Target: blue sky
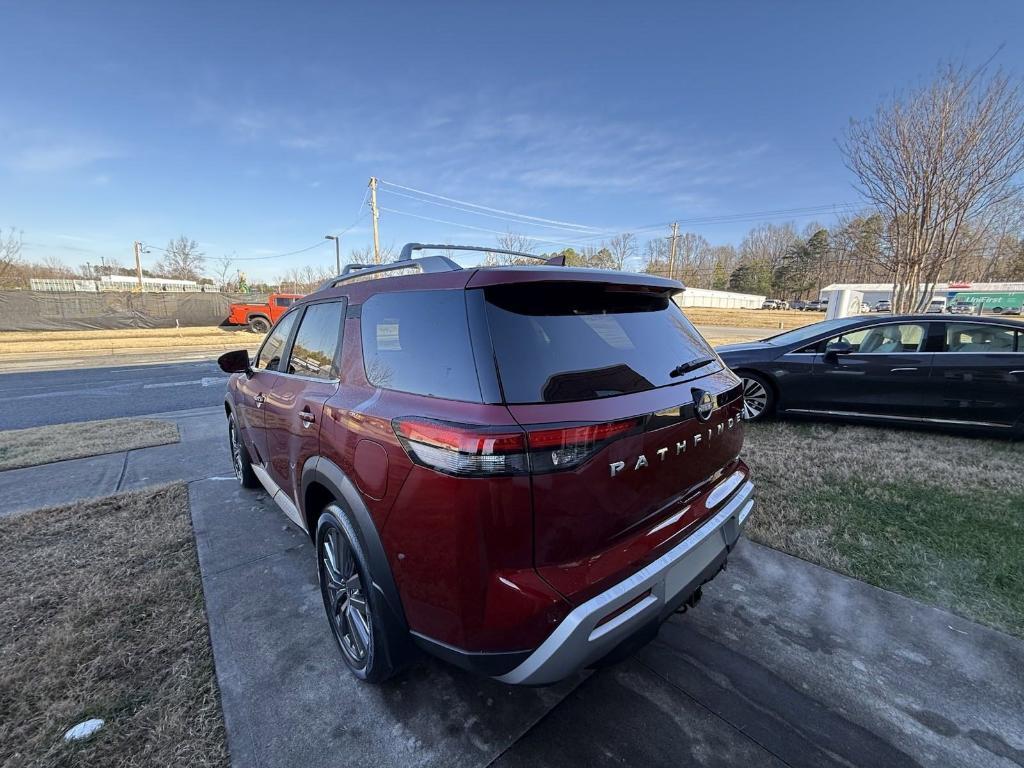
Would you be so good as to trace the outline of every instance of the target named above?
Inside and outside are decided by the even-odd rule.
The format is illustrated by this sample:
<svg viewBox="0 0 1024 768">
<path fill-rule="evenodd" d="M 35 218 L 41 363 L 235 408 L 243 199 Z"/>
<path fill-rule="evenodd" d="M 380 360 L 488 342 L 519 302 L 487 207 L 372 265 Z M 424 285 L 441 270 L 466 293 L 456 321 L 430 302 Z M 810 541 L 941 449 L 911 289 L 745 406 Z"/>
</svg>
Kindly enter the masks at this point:
<svg viewBox="0 0 1024 768">
<path fill-rule="evenodd" d="M 504 210 L 619 231 L 669 221 L 857 202 L 835 143 L 851 116 L 867 116 L 879 101 L 930 76 L 943 58 L 979 64 L 1005 44 L 995 62 L 1017 75 L 1024 73 L 1024 4 L 1017 2 L 617 2 L 324 2 L 2 2 L 0 6 L 0 226 L 23 229 L 28 259 L 55 256 L 73 265 L 110 256 L 129 263 L 133 239 L 161 246 L 181 232 L 199 240 L 208 256 L 266 257 L 316 244 L 325 233 L 343 230 L 345 250 L 369 242 L 369 219 L 356 219 L 368 176 Z M 511 224 L 381 191 L 381 235 L 384 243 L 446 239 L 494 243 L 488 229 L 512 229 L 552 240 L 575 242 L 580 233 Z M 249 275 L 270 278 L 291 266 L 334 261 L 331 243 L 296 256 L 237 262 Z M 688 226 L 714 242 L 737 242 L 752 221 Z M 441 224 L 392 212 L 401 211 L 453 222 Z"/>
</svg>

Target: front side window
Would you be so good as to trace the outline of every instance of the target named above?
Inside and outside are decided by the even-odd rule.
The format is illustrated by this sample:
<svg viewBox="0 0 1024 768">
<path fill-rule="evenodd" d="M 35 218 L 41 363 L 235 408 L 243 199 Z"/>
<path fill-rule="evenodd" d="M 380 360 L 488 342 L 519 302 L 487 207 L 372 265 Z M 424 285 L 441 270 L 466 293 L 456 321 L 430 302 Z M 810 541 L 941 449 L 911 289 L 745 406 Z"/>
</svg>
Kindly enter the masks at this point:
<svg viewBox="0 0 1024 768">
<path fill-rule="evenodd" d="M 893 324 L 863 328 L 828 339 L 823 349 L 837 342 L 850 344 L 854 353 L 870 353 L 887 354 L 906 352 L 920 352 L 924 347 L 926 336 L 925 326 L 917 324 Z"/>
<path fill-rule="evenodd" d="M 470 340 L 464 291 L 433 290 L 376 294 L 363 304 L 361 312 L 361 332 L 365 371 L 371 385 L 387 389 L 462 401 L 482 402 Z"/>
<path fill-rule="evenodd" d="M 255 368 L 259 370 L 266 370 L 275 371 L 280 370 L 281 357 L 296 316 L 293 312 L 282 316 L 266 339 L 257 356 Z"/>
<path fill-rule="evenodd" d="M 1005 353 L 1015 351 L 1015 330 L 1011 328 L 978 323 L 948 323 L 946 334 L 946 342 L 943 351 L 957 353 Z"/>
<path fill-rule="evenodd" d="M 716 355 L 667 294 L 592 283 L 534 283 L 495 286 L 486 290 L 486 312 L 506 403 L 533 403 L 590 400 L 664 387 L 718 370 L 721 365 Z"/>
<path fill-rule="evenodd" d="M 302 316 L 289 359 L 287 373 L 325 379 L 337 379 L 337 365 L 336 356 L 342 325 L 342 304 L 338 302 L 311 304 Z"/>
</svg>

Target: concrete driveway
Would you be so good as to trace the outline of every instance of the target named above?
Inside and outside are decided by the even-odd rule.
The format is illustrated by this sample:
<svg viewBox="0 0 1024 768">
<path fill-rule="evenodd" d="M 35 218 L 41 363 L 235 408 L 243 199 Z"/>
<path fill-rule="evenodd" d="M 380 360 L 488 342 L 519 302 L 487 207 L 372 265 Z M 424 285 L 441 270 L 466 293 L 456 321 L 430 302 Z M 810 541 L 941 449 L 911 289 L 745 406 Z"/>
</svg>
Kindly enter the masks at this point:
<svg viewBox="0 0 1024 768">
<path fill-rule="evenodd" d="M 183 436 L 180 444 L 0 473 L 1 512 L 177 479 L 188 481 L 217 673 L 233 766 L 498 766 L 696 765 L 701 766 L 1024 766 L 1024 642 L 744 540 L 725 571 L 710 585 L 697 609 L 667 621 L 658 639 L 625 664 L 578 676 L 552 688 L 511 688 L 426 659 L 386 686 L 362 685 L 346 672 L 323 616 L 309 541 L 262 492 L 241 490 L 231 475 L 222 412 L 218 407 L 173 414 Z"/>
<path fill-rule="evenodd" d="M 709 766 L 1024 766 L 1024 642 L 747 541 L 742 542 L 725 573 L 708 586 L 698 609 L 670 619 L 655 642 L 625 664 L 581 675 L 552 688 L 511 688 L 427 659 L 385 687 L 366 686 L 348 675 L 331 638 L 317 588 L 312 546 L 261 491 L 245 491 L 232 482 L 217 479 L 192 482 L 190 497 L 230 748 L 235 766 L 435 765 L 440 766 L 692 765 Z"/>
</svg>

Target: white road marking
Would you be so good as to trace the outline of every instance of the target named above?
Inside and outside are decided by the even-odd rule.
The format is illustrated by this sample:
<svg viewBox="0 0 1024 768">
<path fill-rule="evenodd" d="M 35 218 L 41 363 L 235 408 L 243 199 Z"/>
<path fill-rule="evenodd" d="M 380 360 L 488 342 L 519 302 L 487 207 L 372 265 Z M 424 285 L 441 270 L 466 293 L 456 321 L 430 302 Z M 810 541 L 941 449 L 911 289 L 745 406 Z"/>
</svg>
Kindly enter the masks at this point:
<svg viewBox="0 0 1024 768">
<path fill-rule="evenodd" d="M 200 385 L 204 387 L 212 386 L 223 383 L 227 380 L 223 377 L 204 377 L 200 379 L 183 381 L 169 382 L 151 383 L 142 385 L 144 389 L 161 388 L 194 385 Z"/>
</svg>

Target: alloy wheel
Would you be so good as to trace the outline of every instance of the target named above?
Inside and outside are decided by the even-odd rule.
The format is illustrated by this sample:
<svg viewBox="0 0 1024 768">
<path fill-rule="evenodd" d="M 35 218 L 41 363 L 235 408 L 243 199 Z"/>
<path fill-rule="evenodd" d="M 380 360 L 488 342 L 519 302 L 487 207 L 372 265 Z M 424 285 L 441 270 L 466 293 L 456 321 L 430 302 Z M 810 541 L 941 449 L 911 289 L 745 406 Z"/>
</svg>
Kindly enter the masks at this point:
<svg viewBox="0 0 1024 768">
<path fill-rule="evenodd" d="M 365 667 L 372 638 L 372 625 L 366 594 L 351 548 L 337 528 L 330 528 L 325 535 L 321 558 L 321 579 L 329 617 L 343 652 L 351 664 L 357 668 Z"/>
<path fill-rule="evenodd" d="M 743 378 L 743 411 L 744 419 L 748 420 L 753 420 L 759 418 L 764 412 L 768 403 L 768 393 L 763 385 L 758 380 L 747 378 Z"/>
</svg>

